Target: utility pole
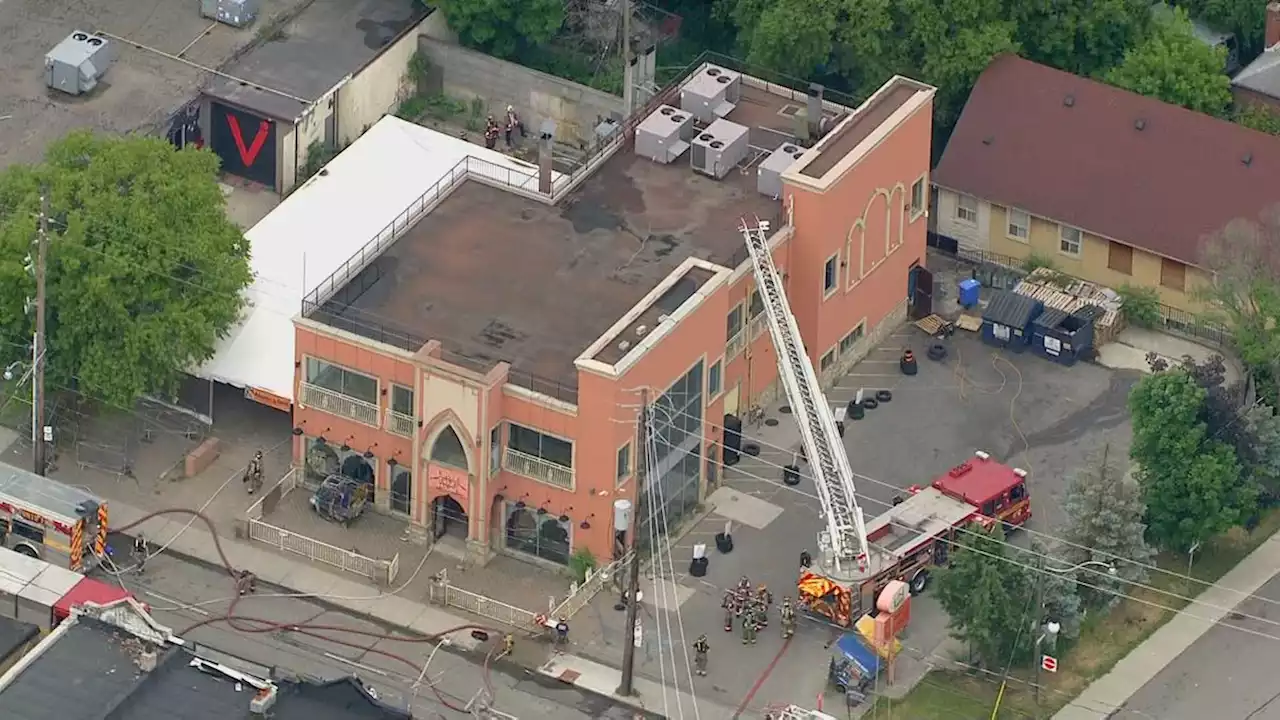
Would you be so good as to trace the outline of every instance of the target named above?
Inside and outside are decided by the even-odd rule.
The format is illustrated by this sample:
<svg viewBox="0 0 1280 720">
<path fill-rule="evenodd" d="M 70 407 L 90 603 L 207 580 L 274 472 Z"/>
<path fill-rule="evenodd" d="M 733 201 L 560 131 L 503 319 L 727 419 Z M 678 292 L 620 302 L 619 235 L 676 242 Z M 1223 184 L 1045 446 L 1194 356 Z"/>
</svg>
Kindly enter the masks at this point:
<svg viewBox="0 0 1280 720">
<path fill-rule="evenodd" d="M 47 467 L 44 431 L 45 423 L 45 376 L 44 365 L 46 340 L 45 336 L 46 300 L 46 262 L 48 239 L 49 200 L 47 187 L 42 187 L 35 268 L 36 290 L 36 310 L 32 373 L 33 439 L 34 471 L 39 475 L 44 475 Z"/>
<path fill-rule="evenodd" d="M 630 554 L 629 579 L 626 592 L 627 611 L 626 620 L 627 635 L 623 646 L 624 650 L 620 685 L 616 694 L 625 697 L 635 695 L 633 686 L 636 643 L 635 638 L 639 605 L 640 558 L 637 543 L 639 531 L 639 504 L 641 495 L 648 480 L 647 454 L 649 411 L 648 390 L 641 390 L 641 408 L 637 424 L 635 490 L 635 497 L 627 542 L 627 547 Z"/>
<path fill-rule="evenodd" d="M 631 40 L 631 16 L 632 12 L 630 0 L 621 0 L 622 23 L 621 28 L 621 44 L 624 76 L 623 85 L 624 118 L 629 119 L 634 110 L 634 90 L 635 80 Z"/>
<path fill-rule="evenodd" d="M 1040 715 L 1040 688 L 1042 676 L 1043 659 L 1042 644 L 1045 638 L 1044 609 L 1044 586 L 1046 570 L 1045 557 L 1042 552 L 1037 558 L 1035 601 L 1035 628 L 1034 657 L 1035 669 L 1034 696 L 1037 719 Z"/>
</svg>

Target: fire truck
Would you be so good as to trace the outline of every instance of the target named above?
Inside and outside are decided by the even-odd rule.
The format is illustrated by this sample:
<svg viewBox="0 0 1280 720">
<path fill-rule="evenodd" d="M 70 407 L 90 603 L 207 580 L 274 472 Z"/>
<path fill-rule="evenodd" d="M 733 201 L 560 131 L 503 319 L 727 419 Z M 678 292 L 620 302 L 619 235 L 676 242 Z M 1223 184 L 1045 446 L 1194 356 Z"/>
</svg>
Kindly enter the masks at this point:
<svg viewBox="0 0 1280 720">
<path fill-rule="evenodd" d="M 868 554 L 864 564 L 836 568 L 830 565 L 802 570 L 798 583 L 798 603 L 809 612 L 842 627 L 849 627 L 874 607 L 874 600 L 892 579 L 907 582 L 913 596 L 925 592 L 932 567 L 947 564 L 950 547 L 960 529 L 973 524 L 990 528 L 998 523 L 1008 531 L 1025 523 L 1031 516 L 1030 496 L 1026 488 L 1026 472 L 997 462 L 984 452 L 977 452 L 971 459 L 955 467 L 929 485 L 909 487 L 909 496 L 866 524 Z"/>
<path fill-rule="evenodd" d="M 108 511 L 106 502 L 85 491 L 7 464 L 0 463 L 0 546 L 29 557 L 43 560 L 78 573 L 86 573 L 96 567 L 106 548 L 108 529 Z"/>
<path fill-rule="evenodd" d="M 0 616 L 37 626 L 46 631 L 54 627 L 69 616 L 75 606 L 90 603 L 104 605 L 135 596 L 120 586 L 75 572 L 29 556 L 6 549 L 0 549 Z"/>
<path fill-rule="evenodd" d="M 984 452 L 955 468 L 927 488 L 912 488 L 911 496 L 868 524 L 858 503 L 853 474 L 836 421 L 808 357 L 768 241 L 769 224 L 757 218 L 744 218 L 739 227 L 747 247 L 770 334 L 776 350 L 780 381 L 793 412 L 821 506 L 825 527 L 818 535 L 818 555 L 813 566 L 803 571 L 797 585 L 800 607 L 847 628 L 875 607 L 875 598 L 890 580 L 903 579 L 918 593 L 928 582 L 928 567 L 946 562 L 948 542 L 958 528 L 977 519 L 1017 526 L 1031 514 L 1024 472 L 995 463 Z"/>
</svg>

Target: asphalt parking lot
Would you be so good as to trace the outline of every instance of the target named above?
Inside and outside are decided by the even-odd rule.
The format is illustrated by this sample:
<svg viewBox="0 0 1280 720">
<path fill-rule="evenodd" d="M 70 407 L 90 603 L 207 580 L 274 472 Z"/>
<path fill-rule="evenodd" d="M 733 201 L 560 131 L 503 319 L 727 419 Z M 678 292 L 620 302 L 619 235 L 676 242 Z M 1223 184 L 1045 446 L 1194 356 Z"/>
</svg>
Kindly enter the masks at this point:
<svg viewBox="0 0 1280 720">
<path fill-rule="evenodd" d="M 834 407 L 844 405 L 860 390 L 891 389 L 894 397 L 849 426 L 844 439 L 866 517 L 878 515 L 908 485 L 928 482 L 983 449 L 1005 463 L 1028 470 L 1036 530 L 1050 531 L 1062 523 L 1061 499 L 1073 471 L 1110 442 L 1112 457 L 1127 458 L 1129 434 L 1126 394 L 1139 375 L 1086 364 L 1065 368 L 1029 354 L 1014 354 L 984 346 L 974 335 L 960 331 L 949 342 L 949 355 L 940 363 L 923 358 L 929 338 L 909 324 L 890 337 L 836 384 L 827 396 Z M 687 642 L 706 632 L 712 645 L 709 677 L 696 679 L 697 693 L 743 713 L 786 701 L 813 707 L 825 689 L 829 646 L 839 634 L 830 627 L 804 622 L 794 638 L 784 645 L 775 616 L 756 645 L 743 648 L 739 635 L 722 631 L 721 592 L 743 575 L 769 586 L 779 598 L 793 593 L 799 552 L 815 548 L 820 519 L 811 481 L 804 477 L 796 489 L 782 487 L 780 466 L 790 460 L 800 437 L 793 418 L 773 406 L 760 426 L 744 428 L 744 442 L 758 442 L 762 452 L 725 472 L 725 482 L 708 503 L 717 506 L 673 547 L 679 605 Z M 879 689 L 899 696 L 925 673 L 930 656 L 949 657 L 945 615 L 927 593 L 916 600 L 892 686 Z M 625 636 L 622 614 L 611 609 L 615 598 L 602 596 L 574 622 L 575 652 L 617 666 Z M 652 603 L 659 593 L 652 585 L 646 594 L 644 647 L 636 653 L 638 673 L 661 680 L 660 657 L 667 657 L 666 676 L 671 677 L 670 651 L 658 643 Z M 707 543 L 712 562 L 705 578 L 685 577 L 693 544 Z M 725 556 L 715 551 L 713 537 L 733 518 L 735 551 Z M 898 371 L 898 357 L 909 346 L 920 358 L 920 374 L 907 378 Z"/>
</svg>

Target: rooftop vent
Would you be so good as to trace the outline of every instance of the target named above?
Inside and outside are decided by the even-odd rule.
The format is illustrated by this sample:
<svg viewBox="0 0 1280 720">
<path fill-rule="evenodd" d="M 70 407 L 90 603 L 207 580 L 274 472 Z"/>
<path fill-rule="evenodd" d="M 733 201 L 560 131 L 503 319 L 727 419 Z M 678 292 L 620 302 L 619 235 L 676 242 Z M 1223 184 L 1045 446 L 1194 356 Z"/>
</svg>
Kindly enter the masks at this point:
<svg viewBox="0 0 1280 720">
<path fill-rule="evenodd" d="M 716 78 L 717 82 L 724 84 L 730 82 L 732 78 L 722 75 L 717 75 Z"/>
<path fill-rule="evenodd" d="M 619 350 L 625 352 L 631 347 L 631 343 L 629 341 L 623 340 L 618 345 Z"/>
<path fill-rule="evenodd" d="M 647 325 L 638 325 L 635 331 L 637 336 L 643 336 L 647 333 L 648 329 Z"/>
<path fill-rule="evenodd" d="M 704 133 L 700 135 L 699 139 L 705 142 L 709 142 L 715 139 L 713 135 L 709 133 Z"/>
<path fill-rule="evenodd" d="M 706 70 L 706 74 L 713 77 L 721 76 L 723 74 L 719 68 L 711 67 Z"/>
<path fill-rule="evenodd" d="M 1252 153 L 1246 153 L 1242 159 L 1242 163 L 1247 167 L 1251 166 L 1253 158 Z"/>
<path fill-rule="evenodd" d="M 660 113 L 665 116 L 671 116 L 676 112 L 674 108 L 669 106 L 665 106 L 660 109 Z"/>
<path fill-rule="evenodd" d="M 1136 130 L 1140 131 L 1144 130 L 1145 126 L 1146 126 L 1145 119 L 1139 118 L 1134 122 L 1134 126 Z"/>
<path fill-rule="evenodd" d="M 1074 95 L 1068 93 L 1063 100 L 1063 105 L 1067 107 L 1073 107 L 1075 103 Z"/>
<path fill-rule="evenodd" d="M 714 140 L 709 143 L 711 148 L 718 149 L 723 148 L 724 144 L 722 141 Z"/>
</svg>

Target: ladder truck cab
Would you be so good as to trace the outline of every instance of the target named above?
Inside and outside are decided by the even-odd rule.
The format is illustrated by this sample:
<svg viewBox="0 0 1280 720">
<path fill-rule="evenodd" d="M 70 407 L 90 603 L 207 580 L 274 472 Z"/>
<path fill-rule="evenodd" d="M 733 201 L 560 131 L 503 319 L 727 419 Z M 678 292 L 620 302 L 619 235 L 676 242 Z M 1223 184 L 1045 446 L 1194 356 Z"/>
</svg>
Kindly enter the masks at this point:
<svg viewBox="0 0 1280 720">
<path fill-rule="evenodd" d="M 80 573 L 86 573 L 96 567 L 105 550 L 108 531 L 108 515 L 106 502 L 85 491 L 7 464 L 0 463 L 0 547 Z"/>
<path fill-rule="evenodd" d="M 909 496 L 866 524 L 869 552 L 865 568 L 838 567 L 819 556 L 813 568 L 802 569 L 798 585 L 799 604 L 807 611 L 846 628 L 874 609 L 875 600 L 890 581 L 899 580 L 907 583 L 913 595 L 926 589 L 931 567 L 948 563 L 950 547 L 960 529 L 974 523 L 989 528 L 1000 522 L 1007 531 L 1026 522 L 1031 516 L 1030 497 L 1026 487 L 1026 472 L 994 461 L 986 452 L 977 452 L 973 458 L 957 466 L 927 486 L 909 488 Z"/>
</svg>

